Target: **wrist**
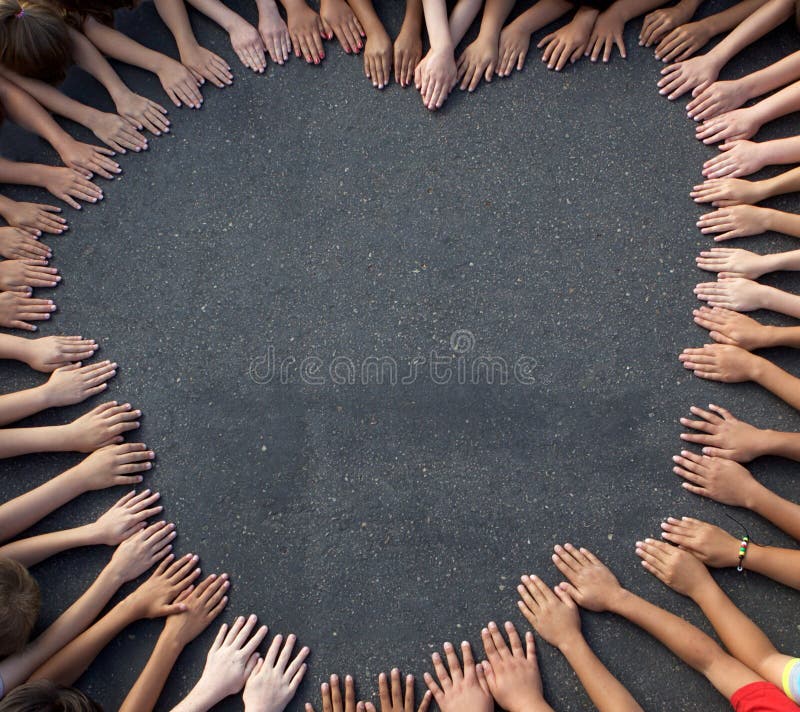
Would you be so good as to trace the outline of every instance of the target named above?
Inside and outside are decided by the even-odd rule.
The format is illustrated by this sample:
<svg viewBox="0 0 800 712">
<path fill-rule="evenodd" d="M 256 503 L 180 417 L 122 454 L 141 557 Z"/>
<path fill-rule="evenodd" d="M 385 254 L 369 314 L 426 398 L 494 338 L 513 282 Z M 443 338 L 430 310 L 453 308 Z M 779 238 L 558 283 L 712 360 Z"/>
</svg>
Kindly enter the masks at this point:
<svg viewBox="0 0 800 712">
<path fill-rule="evenodd" d="M 565 658 L 569 659 L 575 654 L 585 648 L 587 644 L 579 629 L 567 636 L 555 645 Z"/>
<path fill-rule="evenodd" d="M 762 325 L 758 330 L 757 340 L 758 338 L 758 344 L 757 348 L 770 348 L 783 345 L 781 341 L 782 328 L 769 325 Z"/>
<path fill-rule="evenodd" d="M 609 612 L 624 616 L 623 612 L 637 597 L 625 588 L 619 587 L 618 591 L 613 595 L 606 606 L 606 610 Z"/>
<path fill-rule="evenodd" d="M 170 618 L 167 618 L 156 645 L 167 653 L 173 655 L 177 658 L 188 643 L 188 641 L 184 641 L 174 628 L 170 623 Z"/>
<path fill-rule="evenodd" d="M 765 375 L 766 371 L 771 364 L 764 358 L 751 353 L 749 356 L 749 364 L 746 370 L 750 380 L 757 383 L 761 382 Z"/>
<path fill-rule="evenodd" d="M 767 488 L 757 481 L 753 481 L 752 485 L 748 489 L 743 498 L 743 506 L 757 514 L 762 515 L 766 508 L 773 493 Z"/>
<path fill-rule="evenodd" d="M 97 522 L 94 522 L 81 526 L 79 529 L 81 540 L 85 542 L 85 545 L 102 545 L 106 544 L 104 533 L 102 529 Z"/>
<path fill-rule="evenodd" d="M 189 710 L 208 710 L 219 702 L 224 696 L 220 696 L 219 692 L 213 689 L 213 684 L 201 677 L 195 686 L 190 692 L 186 699 L 190 703 Z"/>
</svg>

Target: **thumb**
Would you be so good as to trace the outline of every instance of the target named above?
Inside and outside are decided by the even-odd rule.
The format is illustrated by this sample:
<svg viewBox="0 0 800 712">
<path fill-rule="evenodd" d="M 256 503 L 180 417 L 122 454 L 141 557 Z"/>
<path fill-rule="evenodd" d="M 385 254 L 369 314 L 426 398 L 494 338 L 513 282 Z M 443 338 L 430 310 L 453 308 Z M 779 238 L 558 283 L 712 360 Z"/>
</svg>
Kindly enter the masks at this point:
<svg viewBox="0 0 800 712">
<path fill-rule="evenodd" d="M 568 595 L 573 602 L 580 605 L 581 595 L 577 588 L 570 583 L 566 582 L 561 582 L 558 586 L 559 591 Z"/>
<path fill-rule="evenodd" d="M 570 594 L 562 587 L 568 585 L 563 583 L 559 585 L 554 587 L 554 592 L 563 603 L 569 608 L 573 609 L 577 607 L 575 602 Z"/>
<path fill-rule="evenodd" d="M 166 617 L 183 613 L 188 610 L 188 606 L 184 603 L 174 603 L 172 604 L 166 604 L 162 606 L 157 617 Z"/>
</svg>

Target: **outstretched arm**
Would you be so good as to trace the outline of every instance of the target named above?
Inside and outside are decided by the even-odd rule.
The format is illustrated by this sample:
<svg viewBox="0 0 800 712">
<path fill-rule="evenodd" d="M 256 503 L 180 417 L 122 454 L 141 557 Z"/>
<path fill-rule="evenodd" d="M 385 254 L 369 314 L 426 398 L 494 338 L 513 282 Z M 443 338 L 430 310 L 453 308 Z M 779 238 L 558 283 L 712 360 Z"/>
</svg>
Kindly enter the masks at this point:
<svg viewBox="0 0 800 712">
<path fill-rule="evenodd" d="M 553 591 L 536 576 L 523 576 L 517 589 L 522 599 L 517 603 L 522 613 L 539 635 L 563 654 L 579 678 L 584 688 L 599 712 L 643 712 L 641 708 L 630 693 L 610 672 L 591 649 L 581 632 L 579 610 L 572 598 L 558 586 Z"/>
<path fill-rule="evenodd" d="M 148 451 L 142 442 L 110 446 L 94 452 L 80 463 L 40 486 L 22 495 L 0 505 L 0 541 L 7 540 L 28 528 L 52 512 L 85 492 L 120 485 L 134 485 L 142 481 L 142 476 L 137 473 L 149 470 L 155 453 Z"/>
<path fill-rule="evenodd" d="M 149 71 L 158 76 L 162 86 L 172 102 L 179 107 L 184 103 L 191 108 L 200 108 L 203 100 L 196 79 L 188 69 L 172 58 L 144 46 L 122 33 L 97 21 L 89 16 L 82 25 L 88 39 L 104 54 L 118 60 Z"/>
</svg>

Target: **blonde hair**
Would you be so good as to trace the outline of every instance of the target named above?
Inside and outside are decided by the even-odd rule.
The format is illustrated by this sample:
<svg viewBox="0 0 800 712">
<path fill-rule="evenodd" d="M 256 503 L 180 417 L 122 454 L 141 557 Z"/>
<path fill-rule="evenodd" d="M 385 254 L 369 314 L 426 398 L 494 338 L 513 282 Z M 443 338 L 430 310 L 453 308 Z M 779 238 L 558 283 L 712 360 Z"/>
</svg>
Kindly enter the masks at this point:
<svg viewBox="0 0 800 712">
<path fill-rule="evenodd" d="M 49 3 L 26 0 L 0 0 L 0 64 L 22 75 L 53 83 L 62 81 L 71 62 L 72 52 L 68 26 L 61 11 Z"/>
</svg>

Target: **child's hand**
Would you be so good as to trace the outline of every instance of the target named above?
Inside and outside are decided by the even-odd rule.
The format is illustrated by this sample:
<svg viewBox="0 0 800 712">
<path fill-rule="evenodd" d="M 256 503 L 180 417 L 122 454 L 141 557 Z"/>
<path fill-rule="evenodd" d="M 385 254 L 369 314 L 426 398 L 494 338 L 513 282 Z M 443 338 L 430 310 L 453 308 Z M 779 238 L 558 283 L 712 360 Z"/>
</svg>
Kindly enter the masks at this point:
<svg viewBox="0 0 800 712">
<path fill-rule="evenodd" d="M 705 22 L 699 21 L 685 24 L 673 30 L 660 42 L 655 51 L 655 57 L 663 62 L 682 61 L 689 58 L 708 43 L 712 36 L 708 26 Z"/>
<path fill-rule="evenodd" d="M 90 180 L 94 172 L 107 180 L 122 172 L 120 166 L 108 157 L 115 153 L 107 148 L 98 147 L 72 140 L 59 149 L 59 154 L 64 164 Z"/>
<path fill-rule="evenodd" d="M 189 69 L 200 85 L 207 80 L 219 88 L 223 88 L 232 84 L 233 78 L 229 64 L 217 54 L 195 43 L 180 48 L 180 62 Z"/>
<path fill-rule="evenodd" d="M 91 357 L 96 351 L 98 346 L 94 340 L 84 339 L 79 336 L 50 336 L 27 340 L 25 345 L 26 349 L 22 359 L 28 366 L 37 371 L 45 373 L 50 373 L 62 366 Z"/>
<path fill-rule="evenodd" d="M 304 57 L 308 64 L 319 64 L 325 56 L 322 39 L 331 33 L 325 31 L 319 15 L 306 4 L 302 3 L 295 10 L 294 5 L 291 12 L 287 12 L 287 25 L 294 52 L 296 57 Z"/>
<path fill-rule="evenodd" d="M 148 149 L 147 139 L 134 128 L 129 121 L 114 113 L 99 111 L 95 113 L 90 127 L 96 137 L 115 151 L 124 154 L 127 148 L 136 152 Z"/>
<path fill-rule="evenodd" d="M 734 311 L 741 312 L 754 311 L 764 307 L 763 298 L 765 287 L 757 282 L 742 278 L 723 278 L 713 282 L 697 284 L 694 291 L 698 299 L 708 302 L 709 306 L 720 307 Z"/>
<path fill-rule="evenodd" d="M 383 672 L 379 676 L 379 690 L 380 712 L 414 712 L 415 702 L 414 677 L 410 674 L 406 676 L 404 692 L 402 685 L 400 671 L 396 668 L 391 671 L 391 689 L 387 675 Z M 428 690 L 423 697 L 416 712 L 427 712 L 433 698 L 432 693 Z M 376 708 L 372 702 L 366 702 L 365 708 L 366 712 L 377 712 Z"/>
<path fill-rule="evenodd" d="M 0 256 L 9 260 L 24 259 L 37 260 L 48 260 L 52 255 L 52 251 L 46 244 L 39 242 L 36 236 L 27 231 L 11 226 L 0 227 Z"/>
<path fill-rule="evenodd" d="M 431 49 L 415 69 L 415 86 L 420 91 L 423 103 L 428 110 L 435 110 L 441 108 L 457 81 L 457 68 L 452 52 L 445 50 L 436 51 Z"/>
<path fill-rule="evenodd" d="M 0 326 L 21 329 L 29 331 L 34 331 L 38 328 L 28 322 L 33 321 L 49 320 L 51 314 L 56 308 L 52 300 L 30 298 L 30 294 L 15 292 L 0 292 Z"/>
<path fill-rule="evenodd" d="M 136 532 L 145 528 L 144 521 L 164 510 L 162 505 L 153 506 L 160 497 L 160 493 L 152 493 L 145 489 L 142 493 L 130 492 L 119 500 L 92 525 L 95 535 L 96 543 L 111 546 L 119 544 L 130 537 Z"/>
<path fill-rule="evenodd" d="M 108 381 L 116 375 L 117 364 L 106 361 L 80 366 L 79 362 L 62 366 L 53 371 L 48 381 L 43 387 L 46 391 L 46 399 L 49 407 L 62 407 L 79 403 L 106 390 Z"/>
<path fill-rule="evenodd" d="M 600 57 L 602 51 L 602 62 L 607 63 L 611 57 L 614 45 L 616 45 L 622 58 L 626 60 L 627 54 L 623 36 L 625 21 L 613 6 L 597 17 L 589 40 L 584 55 L 590 57 L 591 62 L 596 62 Z"/>
<path fill-rule="evenodd" d="M 103 198 L 103 193 L 100 188 L 72 168 L 45 166 L 43 170 L 44 176 L 43 187 L 56 197 L 62 200 L 75 209 L 82 209 L 80 205 L 75 198 L 89 202 L 94 203 Z"/>
<path fill-rule="evenodd" d="M 403 25 L 394 43 L 394 58 L 395 80 L 402 87 L 410 86 L 414 80 L 414 72 L 422 57 L 422 40 L 420 31 Z"/>
<path fill-rule="evenodd" d="M 563 546 L 556 546 L 552 560 L 561 573 L 568 579 L 569 584 L 561 584 L 560 587 L 581 607 L 598 612 L 612 609 L 615 602 L 623 590 L 615 576 L 596 556 L 586 549 L 579 549 L 568 543 Z"/>
<path fill-rule="evenodd" d="M 721 153 L 705 162 L 702 173 L 708 179 L 727 177 L 736 178 L 749 175 L 762 169 L 766 164 L 766 160 L 762 155 L 762 144 L 745 140 L 734 140 L 726 142 L 719 146 Z"/>
<path fill-rule="evenodd" d="M 748 139 L 755 135 L 761 127 L 762 123 L 750 108 L 743 108 L 734 110 L 705 121 L 700 125 L 696 127 L 696 137 L 707 145 L 724 141 L 731 141 L 739 139 Z"/>
<path fill-rule="evenodd" d="M 683 488 L 693 493 L 730 506 L 750 507 L 750 495 L 759 485 L 748 470 L 735 461 L 724 458 L 696 454 L 690 451 L 682 451 L 681 455 L 672 457 L 676 465 L 672 471 L 685 480 L 682 484 Z"/>
<path fill-rule="evenodd" d="M 695 185 L 690 195 L 696 203 L 710 203 L 715 207 L 727 207 L 742 204 L 752 204 L 757 203 L 764 199 L 758 183 L 736 178 L 707 179 L 703 184 Z"/>
<path fill-rule="evenodd" d="M 356 704 L 354 682 L 352 677 L 347 675 L 345 679 L 345 694 L 343 699 L 339 684 L 339 677 L 331 674 L 330 683 L 326 682 L 320 686 L 323 712 L 357 712 L 362 712 L 365 704 L 361 703 Z M 305 708 L 306 712 L 315 712 L 313 707 L 310 703 L 306 703 Z"/>
<path fill-rule="evenodd" d="M 30 292 L 32 287 L 43 288 L 55 287 L 61 280 L 57 269 L 48 267 L 48 261 L 42 259 L 34 260 L 28 259 L 26 260 L 6 260 L 0 261 L 0 290 L 5 291 Z"/>
<path fill-rule="evenodd" d="M 575 603 L 564 590 L 558 586 L 552 591 L 536 576 L 523 576 L 521 585 L 516 586 L 522 600 L 518 601 L 518 606 L 526 619 L 541 637 L 550 644 L 558 648 L 569 644 L 581 635 L 580 613 Z"/>
<path fill-rule="evenodd" d="M 501 31 L 499 43 L 499 58 L 496 72 L 499 76 L 506 77 L 511 75 L 515 68 L 520 72 L 523 68 L 531 42 L 531 34 L 515 22 L 511 22 Z"/>
<path fill-rule="evenodd" d="M 639 37 L 640 46 L 649 47 L 658 42 L 671 31 L 688 22 L 693 14 L 686 8 L 679 4 L 668 8 L 660 8 L 646 15 Z"/>
<path fill-rule="evenodd" d="M 688 91 L 693 91 L 693 96 L 700 94 L 704 89 L 717 79 L 721 67 L 714 58 L 707 53 L 690 59 L 667 66 L 661 72 L 662 77 L 658 83 L 659 93 L 671 100 L 677 99 Z"/>
<path fill-rule="evenodd" d="M 738 565 L 738 554 L 740 541 L 718 527 L 698 520 L 686 517 L 679 519 L 669 517 L 666 522 L 662 522 L 662 537 L 672 544 L 686 549 L 696 556 L 699 560 L 708 566 L 719 568 L 734 566 Z"/>
<path fill-rule="evenodd" d="M 229 32 L 231 44 L 233 48 L 243 65 L 258 73 L 263 73 L 266 68 L 265 48 L 261 36 L 256 28 L 240 18 Z"/>
<path fill-rule="evenodd" d="M 687 115 L 696 121 L 704 121 L 741 107 L 748 98 L 740 80 L 730 80 L 726 81 L 715 81 L 701 91 L 693 92 L 693 98 L 687 105 Z"/>
<path fill-rule="evenodd" d="M 190 108 L 200 109 L 203 101 L 202 94 L 199 89 L 199 83 L 194 75 L 185 65 L 165 56 L 156 73 L 165 92 L 176 107 L 181 107 L 183 103 Z"/>
<path fill-rule="evenodd" d="M 59 235 L 68 229 L 66 219 L 57 214 L 63 210 L 56 206 L 24 202 L 15 202 L 12 207 L 6 210 L 3 216 L 10 225 L 28 231 L 37 236 L 44 232 Z"/>
<path fill-rule="evenodd" d="M 460 89 L 472 92 L 478 87 L 482 78 L 490 83 L 498 63 L 499 51 L 498 41 L 490 37 L 480 35 L 465 49 L 457 63 L 458 78 L 461 82 Z"/>
<path fill-rule="evenodd" d="M 128 596 L 128 600 L 137 612 L 138 617 L 151 619 L 183 613 L 189 609 L 182 594 L 187 590 L 201 573 L 200 568 L 196 566 L 198 559 L 197 555 L 187 554 L 176 560 L 170 553 L 159 565 L 150 577 Z"/>
<path fill-rule="evenodd" d="M 247 619 L 239 616 L 229 629 L 227 624 L 223 624 L 208 654 L 204 670 L 196 688 L 200 692 L 199 696 L 209 704 L 208 709 L 223 699 L 241 691 L 260 658 L 257 649 L 267 633 L 267 626 L 262 626 L 253 633 L 257 618 L 254 614 Z"/>
<path fill-rule="evenodd" d="M 728 344 L 741 347 L 749 351 L 753 351 L 770 345 L 768 337 L 770 328 L 743 314 L 723 308 L 703 306 L 699 309 L 694 310 L 694 322 L 700 326 L 709 330 L 711 338 L 718 343 Z"/>
<path fill-rule="evenodd" d="M 323 30 L 323 36 L 329 40 L 335 36 L 346 53 L 358 54 L 362 47 L 362 40 L 365 36 L 363 29 L 354 13 L 344 0 L 320 0 L 320 14 Z"/>
<path fill-rule="evenodd" d="M 441 712 L 491 712 L 495 706 L 481 665 L 476 667 L 469 643 L 465 641 L 460 645 L 464 664 L 463 671 L 455 649 L 451 643 L 445 643 L 444 648 L 449 670 L 445 666 L 440 655 L 436 652 L 432 656 L 432 660 L 438 679 L 438 684 L 429 673 L 425 672 L 424 679 Z"/>
<path fill-rule="evenodd" d="M 547 65 L 548 69 L 560 71 L 566 66 L 567 62 L 574 64 L 586 51 L 595 21 L 598 15 L 597 11 L 582 7 L 578 9 L 574 17 L 571 21 L 554 32 L 544 37 L 536 46 L 540 49 L 544 48 L 542 59 Z"/>
<path fill-rule="evenodd" d="M 374 87 L 381 90 L 388 85 L 391 79 L 392 57 L 392 42 L 387 33 L 372 32 L 367 38 L 364 48 L 364 69 L 366 77 L 371 80 Z"/>
<path fill-rule="evenodd" d="M 700 348 L 687 348 L 679 355 L 679 359 L 685 368 L 693 371 L 696 376 L 704 379 L 728 383 L 739 383 L 753 380 L 759 366 L 763 363 L 763 359 L 739 347 L 714 343 L 716 344 L 707 344 Z"/>
<path fill-rule="evenodd" d="M 225 607 L 228 601 L 226 593 L 230 586 L 227 574 L 218 575 L 212 574 L 194 588 L 190 586 L 177 596 L 173 603 L 183 605 L 184 609 L 167 617 L 164 628 L 163 635 L 173 641 L 182 649 L 197 637 L 215 620 Z"/>
<path fill-rule="evenodd" d="M 742 463 L 750 462 L 762 454 L 763 432 L 751 425 L 739 420 L 724 408 L 711 404 L 708 411 L 695 406 L 690 407 L 690 412 L 701 420 L 692 420 L 688 418 L 681 418 L 680 423 L 685 427 L 698 431 L 697 433 L 681 433 L 680 438 L 688 442 L 703 445 L 703 454 L 715 457 L 723 457 Z"/>
<path fill-rule="evenodd" d="M 69 440 L 72 444 L 72 451 L 88 453 L 107 445 L 123 442 L 122 434 L 128 431 L 138 429 L 140 424 L 137 419 L 142 415 L 140 410 L 132 410 L 129 403 L 120 405 L 115 401 L 111 401 L 95 408 L 64 427 L 69 430 Z"/>
<path fill-rule="evenodd" d="M 771 270 L 768 257 L 742 249 L 726 248 L 713 248 L 708 251 L 703 251 L 696 259 L 697 266 L 704 270 L 718 273 L 721 279 L 739 277 L 754 280 Z"/>
<path fill-rule="evenodd" d="M 265 48 L 269 53 L 272 61 L 283 66 L 291 54 L 291 41 L 287 26 L 273 2 L 268 4 L 264 7 L 259 8 L 259 15 L 258 30 Z"/>
<path fill-rule="evenodd" d="M 144 477 L 137 474 L 151 469 L 155 455 L 153 451 L 147 449 L 145 443 L 125 443 L 117 445 L 110 445 L 95 451 L 70 470 L 71 475 L 81 482 L 84 491 L 94 491 L 121 485 L 130 485 L 140 483 Z"/>
<path fill-rule="evenodd" d="M 716 210 L 701 217 L 697 224 L 703 234 L 715 234 L 714 241 L 718 242 L 740 237 L 758 235 L 763 233 L 770 229 L 770 210 L 762 207 L 747 205 L 737 205 Z"/>
<path fill-rule="evenodd" d="M 294 696 L 307 670 L 307 666 L 304 662 L 310 651 L 308 647 L 303 647 L 294 658 L 290 660 L 297 637 L 290 633 L 282 649 L 283 636 L 279 635 L 275 636 L 264 658 L 259 659 L 249 676 L 244 688 L 243 697 L 245 712 L 282 712 Z"/>
<path fill-rule="evenodd" d="M 176 535 L 174 524 L 168 524 L 162 521 L 150 525 L 138 531 L 121 543 L 115 551 L 109 565 L 124 582 L 130 581 L 138 577 L 159 561 L 167 557 L 172 549 L 171 543 Z"/>
<path fill-rule="evenodd" d="M 127 92 L 116 104 L 117 113 L 129 121 L 132 126 L 140 131 L 145 129 L 158 136 L 169 131 L 170 121 L 166 118 L 167 110 L 159 104 L 132 92 Z"/>
<path fill-rule="evenodd" d="M 650 539 L 636 543 L 636 553 L 642 560 L 642 566 L 665 584 L 678 593 L 694 598 L 706 586 L 714 581 L 706 567 L 692 554 L 673 545 Z"/>
<path fill-rule="evenodd" d="M 512 623 L 506 621 L 505 628 L 510 644 L 510 649 L 496 624 L 492 622 L 480 632 L 487 659 L 480 664 L 490 692 L 498 706 L 509 712 L 523 712 L 536 709 L 543 701 L 542 684 L 536 656 L 534 638 L 530 631 L 526 632 L 526 644 L 524 650 L 518 634 Z"/>
</svg>

